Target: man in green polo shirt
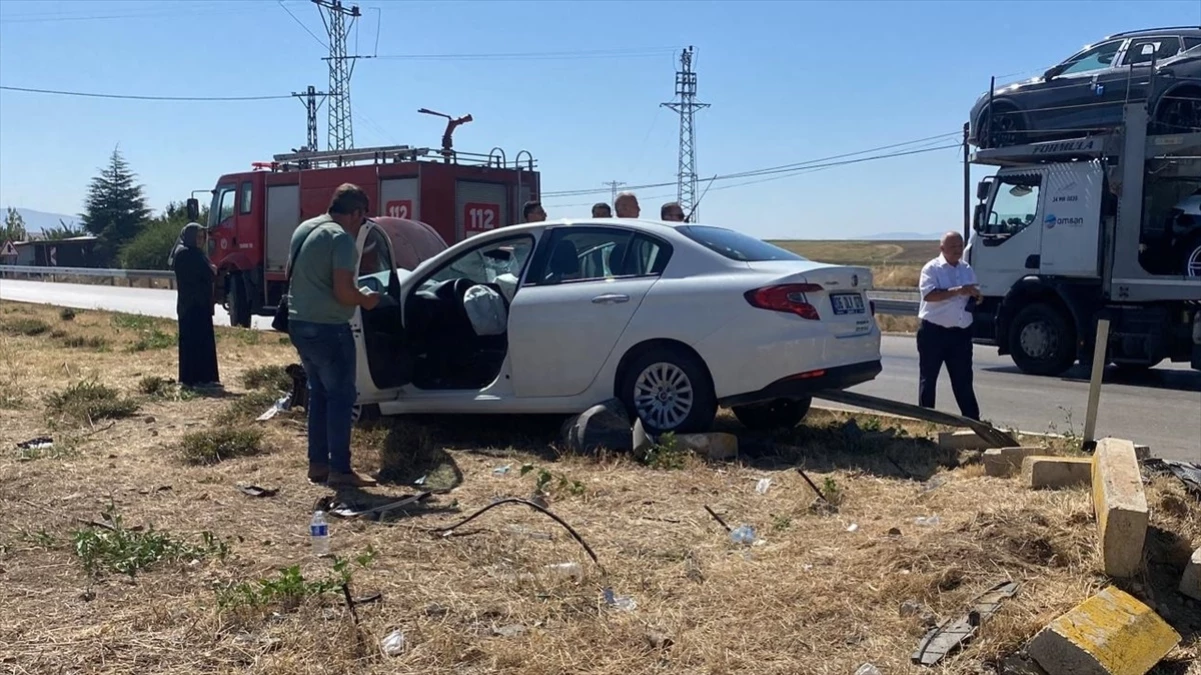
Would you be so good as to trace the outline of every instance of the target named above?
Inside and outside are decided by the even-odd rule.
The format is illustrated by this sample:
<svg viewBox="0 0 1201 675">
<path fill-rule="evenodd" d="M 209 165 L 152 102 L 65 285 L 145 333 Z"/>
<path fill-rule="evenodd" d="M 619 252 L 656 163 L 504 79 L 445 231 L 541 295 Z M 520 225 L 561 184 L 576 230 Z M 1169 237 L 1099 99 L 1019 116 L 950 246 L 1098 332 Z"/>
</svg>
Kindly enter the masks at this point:
<svg viewBox="0 0 1201 675">
<path fill-rule="evenodd" d="M 297 350 L 306 372 L 309 392 L 307 405 L 308 431 L 309 480 L 335 487 L 361 487 L 374 485 L 375 481 L 354 472 L 351 467 L 350 439 L 353 420 L 353 407 L 357 398 L 356 379 L 356 348 L 349 323 L 357 306 L 369 310 L 377 306 L 380 297 L 374 291 L 360 291 L 356 282 L 358 259 L 356 240 L 369 212 L 369 198 L 359 186 L 344 184 L 335 191 L 327 213 L 304 222 L 296 230 L 291 241 L 292 263 L 288 305 L 290 338 Z"/>
</svg>

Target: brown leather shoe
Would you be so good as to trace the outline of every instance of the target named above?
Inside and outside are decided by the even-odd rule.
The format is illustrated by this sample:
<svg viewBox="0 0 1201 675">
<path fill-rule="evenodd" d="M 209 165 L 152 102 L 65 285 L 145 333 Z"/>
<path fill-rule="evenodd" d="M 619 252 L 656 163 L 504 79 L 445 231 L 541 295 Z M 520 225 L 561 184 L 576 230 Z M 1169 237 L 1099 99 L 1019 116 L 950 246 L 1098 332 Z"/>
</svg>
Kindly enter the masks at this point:
<svg viewBox="0 0 1201 675">
<path fill-rule="evenodd" d="M 352 471 L 348 473 L 331 472 L 328 477 L 326 484 L 331 487 L 368 487 L 377 485 L 377 481 Z"/>
<path fill-rule="evenodd" d="M 310 465 L 308 471 L 308 478 L 310 482 L 319 484 L 324 483 L 328 480 L 331 471 L 327 465 Z"/>
</svg>

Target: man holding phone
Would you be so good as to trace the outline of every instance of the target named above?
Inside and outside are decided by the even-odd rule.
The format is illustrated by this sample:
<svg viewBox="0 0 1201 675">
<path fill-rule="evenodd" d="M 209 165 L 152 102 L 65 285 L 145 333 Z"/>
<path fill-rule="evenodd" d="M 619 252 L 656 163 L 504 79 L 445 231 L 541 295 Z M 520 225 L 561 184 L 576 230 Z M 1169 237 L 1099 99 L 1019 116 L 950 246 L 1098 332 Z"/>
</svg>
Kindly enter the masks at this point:
<svg viewBox="0 0 1201 675">
<path fill-rule="evenodd" d="M 973 354 L 972 331 L 972 306 L 981 299 L 978 282 L 970 265 L 962 259 L 965 245 L 962 235 L 956 232 L 947 232 L 940 240 L 940 255 L 926 264 L 921 270 L 919 289 L 921 297 L 919 311 L 920 324 L 917 335 L 917 346 L 919 354 L 919 406 L 935 408 L 937 380 L 945 361 L 955 397 L 963 417 L 979 421 L 980 412 L 973 388 L 972 358 Z"/>
</svg>

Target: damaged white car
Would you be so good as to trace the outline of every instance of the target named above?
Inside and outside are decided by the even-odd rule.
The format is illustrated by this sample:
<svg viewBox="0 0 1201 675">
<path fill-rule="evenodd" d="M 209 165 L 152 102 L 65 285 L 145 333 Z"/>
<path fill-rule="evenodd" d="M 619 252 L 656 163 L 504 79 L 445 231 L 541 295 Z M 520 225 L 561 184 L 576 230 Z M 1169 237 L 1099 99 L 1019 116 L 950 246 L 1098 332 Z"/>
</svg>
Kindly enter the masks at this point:
<svg viewBox="0 0 1201 675">
<path fill-rule="evenodd" d="M 728 406 L 749 428 L 793 427 L 806 415 L 813 391 L 846 388 L 872 379 L 881 371 L 880 336 L 866 292 L 873 282 L 868 268 L 818 263 L 736 231 L 712 226 L 624 219 L 551 221 L 507 227 L 474 236 L 421 263 L 411 272 L 397 271 L 388 237 L 367 235 L 375 261 L 359 283 L 386 296 L 375 310 L 356 312 L 352 325 L 358 349 L 359 410 L 381 414 L 573 414 L 615 397 L 653 433 L 706 431 L 720 406 Z"/>
</svg>

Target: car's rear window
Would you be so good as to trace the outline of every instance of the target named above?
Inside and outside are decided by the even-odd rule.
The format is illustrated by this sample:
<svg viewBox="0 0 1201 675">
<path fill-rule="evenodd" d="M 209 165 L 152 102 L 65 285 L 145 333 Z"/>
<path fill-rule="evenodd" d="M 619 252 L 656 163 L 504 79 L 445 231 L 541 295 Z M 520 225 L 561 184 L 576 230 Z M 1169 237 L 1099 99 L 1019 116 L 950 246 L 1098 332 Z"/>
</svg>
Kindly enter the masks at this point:
<svg viewBox="0 0 1201 675">
<path fill-rule="evenodd" d="M 729 259 L 746 262 L 786 260 L 807 260 L 804 257 L 782 248 L 736 231 L 717 227 L 689 225 L 676 227 L 678 231 L 693 240 Z"/>
</svg>

